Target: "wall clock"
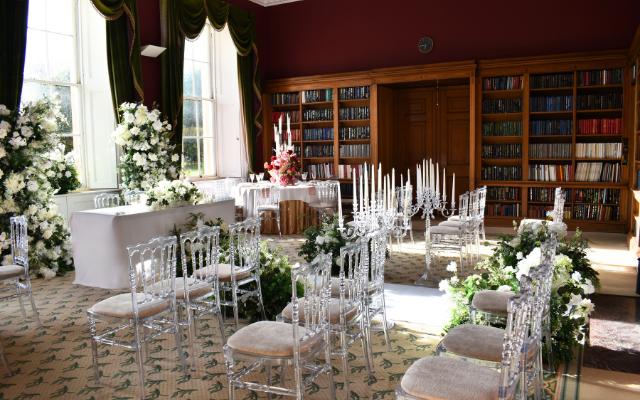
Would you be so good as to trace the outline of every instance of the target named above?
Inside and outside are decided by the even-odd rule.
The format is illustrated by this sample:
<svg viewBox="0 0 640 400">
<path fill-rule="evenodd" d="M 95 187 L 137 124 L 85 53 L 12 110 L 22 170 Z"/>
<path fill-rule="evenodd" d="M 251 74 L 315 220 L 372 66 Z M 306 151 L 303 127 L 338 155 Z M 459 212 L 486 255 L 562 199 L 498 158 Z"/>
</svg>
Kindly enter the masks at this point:
<svg viewBox="0 0 640 400">
<path fill-rule="evenodd" d="M 427 54 L 431 52 L 433 48 L 433 39 L 430 37 L 426 36 L 421 38 L 420 38 L 418 42 L 418 48 L 419 52 L 423 54 Z"/>
</svg>

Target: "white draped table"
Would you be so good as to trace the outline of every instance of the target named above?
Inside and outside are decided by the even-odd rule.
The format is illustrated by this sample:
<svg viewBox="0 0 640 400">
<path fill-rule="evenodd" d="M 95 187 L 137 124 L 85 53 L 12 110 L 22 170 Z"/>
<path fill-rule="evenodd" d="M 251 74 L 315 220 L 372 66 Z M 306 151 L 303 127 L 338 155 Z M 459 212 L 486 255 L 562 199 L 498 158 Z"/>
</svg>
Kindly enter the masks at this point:
<svg viewBox="0 0 640 400">
<path fill-rule="evenodd" d="M 234 200 L 226 200 L 211 203 L 156 210 L 144 205 L 131 205 L 73 212 L 70 221 L 71 239 L 75 269 L 75 284 L 108 289 L 129 289 L 129 261 L 126 247 L 147 241 L 154 237 L 169 235 L 175 226 L 183 226 L 190 214 L 197 213 L 203 214 L 206 221 L 221 217 L 227 224 L 233 223 L 235 219 L 235 207 Z"/>
<path fill-rule="evenodd" d="M 242 207 L 244 211 L 245 217 L 253 217 L 257 216 L 255 209 L 255 196 L 260 188 L 275 186 L 273 184 L 267 183 L 249 183 L 245 182 L 237 185 L 236 205 Z M 293 200 L 301 201 L 308 204 L 317 201 L 315 186 L 308 183 L 299 183 L 291 186 L 279 186 L 281 202 Z"/>
</svg>

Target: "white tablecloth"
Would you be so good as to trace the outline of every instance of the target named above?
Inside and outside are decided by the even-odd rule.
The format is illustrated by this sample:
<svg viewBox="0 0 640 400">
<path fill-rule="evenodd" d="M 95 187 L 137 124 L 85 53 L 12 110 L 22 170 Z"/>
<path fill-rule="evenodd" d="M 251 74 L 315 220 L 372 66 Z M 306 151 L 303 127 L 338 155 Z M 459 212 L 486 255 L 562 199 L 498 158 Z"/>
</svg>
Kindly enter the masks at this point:
<svg viewBox="0 0 640 400">
<path fill-rule="evenodd" d="M 147 241 L 154 237 L 169 235 L 175 224 L 182 227 L 191 213 L 203 213 L 206 221 L 221 217 L 226 223 L 233 223 L 235 218 L 235 208 L 234 199 L 212 203 L 156 210 L 144 205 L 132 205 L 74 212 L 71 217 L 70 224 L 75 270 L 75 284 L 108 289 L 129 289 L 129 261 L 126 247 Z"/>
<path fill-rule="evenodd" d="M 236 205 L 243 207 L 245 217 L 256 217 L 254 204 L 255 194 L 260 188 L 273 186 L 268 183 L 245 183 L 237 184 Z M 315 186 L 305 183 L 300 183 L 292 186 L 280 186 L 280 201 L 297 200 L 307 203 L 312 203 L 317 201 Z"/>
</svg>

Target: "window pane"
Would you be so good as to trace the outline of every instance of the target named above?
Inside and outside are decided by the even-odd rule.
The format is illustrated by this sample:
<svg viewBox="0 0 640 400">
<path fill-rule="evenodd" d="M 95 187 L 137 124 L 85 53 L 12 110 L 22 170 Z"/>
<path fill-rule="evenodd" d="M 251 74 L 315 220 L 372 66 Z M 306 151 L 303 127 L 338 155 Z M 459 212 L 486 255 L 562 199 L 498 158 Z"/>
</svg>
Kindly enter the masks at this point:
<svg viewBox="0 0 640 400">
<path fill-rule="evenodd" d="M 216 175 L 215 160 L 214 142 L 213 138 L 204 138 L 201 143 L 201 175 L 208 176 L 206 175 Z"/>
<path fill-rule="evenodd" d="M 28 28 L 46 29 L 46 13 L 45 15 L 46 8 L 44 0 L 30 0 L 29 4 L 28 17 Z"/>
<path fill-rule="evenodd" d="M 183 80 L 183 96 L 194 96 L 193 83 L 193 64 L 191 60 L 185 59 L 184 63 Z"/>
<path fill-rule="evenodd" d="M 49 72 L 49 79 L 58 82 L 72 82 L 75 78 L 75 69 L 72 67 L 75 65 L 74 42 L 74 37 L 50 33 L 47 36 L 49 51 L 49 62 L 48 66 Z"/>
<path fill-rule="evenodd" d="M 61 33 L 71 35 L 73 34 L 74 20 L 74 5 L 72 0 L 60 0 L 50 1 L 46 1 L 46 14 L 47 25 L 46 29 L 51 32 Z M 30 4 L 29 11 L 30 14 L 33 8 Z"/>
<path fill-rule="evenodd" d="M 46 33 L 40 31 L 29 29 L 27 36 L 27 43 L 24 73 L 24 77 L 27 79 L 47 79 L 48 75 L 47 62 L 47 46 Z"/>
<path fill-rule="evenodd" d="M 198 175 L 198 146 L 197 139 L 191 138 L 183 137 L 183 156 L 182 163 L 183 173 L 188 176 Z"/>
<path fill-rule="evenodd" d="M 202 108 L 201 101 L 193 100 L 184 100 L 183 121 L 183 136 L 194 137 L 202 137 Z"/>
<path fill-rule="evenodd" d="M 66 153 L 70 152 L 74 150 L 74 137 L 72 136 L 61 136 L 60 138 L 61 142 L 65 145 L 65 151 Z"/>
</svg>

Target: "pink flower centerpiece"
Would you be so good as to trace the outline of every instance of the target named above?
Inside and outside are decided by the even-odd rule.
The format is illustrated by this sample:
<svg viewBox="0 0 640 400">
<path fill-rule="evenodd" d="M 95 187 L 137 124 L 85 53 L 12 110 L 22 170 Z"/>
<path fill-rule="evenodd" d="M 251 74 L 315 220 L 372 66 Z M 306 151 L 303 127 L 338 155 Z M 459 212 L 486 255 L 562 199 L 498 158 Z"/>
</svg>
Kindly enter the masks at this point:
<svg viewBox="0 0 640 400">
<path fill-rule="evenodd" d="M 297 156 L 291 148 L 282 151 L 278 154 L 271 157 L 271 162 L 265 162 L 264 166 L 265 168 L 271 176 L 270 181 L 277 184 L 284 186 L 294 185 L 297 181 L 301 168 L 300 162 Z"/>
</svg>

